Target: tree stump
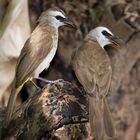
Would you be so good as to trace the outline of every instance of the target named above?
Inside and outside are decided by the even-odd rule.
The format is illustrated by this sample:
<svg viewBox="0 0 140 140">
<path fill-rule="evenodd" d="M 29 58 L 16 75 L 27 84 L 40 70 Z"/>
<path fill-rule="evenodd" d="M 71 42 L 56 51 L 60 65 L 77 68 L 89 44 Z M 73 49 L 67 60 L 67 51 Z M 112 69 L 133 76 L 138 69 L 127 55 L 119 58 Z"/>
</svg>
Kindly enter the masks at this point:
<svg viewBox="0 0 140 140">
<path fill-rule="evenodd" d="M 86 139 L 89 137 L 89 133 L 88 128 L 86 123 L 88 122 L 88 104 L 85 92 L 81 89 L 82 90 L 79 89 L 75 86 L 68 82 L 61 80 L 61 81 L 51 84 L 49 84 L 42 89 L 43 90 L 35 94 L 31 97 L 25 102 L 17 108 L 13 114 L 12 119 L 10 123 L 6 128 L 2 128 L 2 140 L 38 140 L 42 139 L 45 140 L 51 139 L 55 139 L 58 137 L 62 139 L 66 139 L 63 137 L 70 137 L 74 139 Z M 63 127 L 65 127 L 65 131 L 63 130 L 62 132 Z M 75 133 L 69 133 L 73 131 L 75 131 Z M 71 127 L 66 126 L 69 124 Z"/>
</svg>

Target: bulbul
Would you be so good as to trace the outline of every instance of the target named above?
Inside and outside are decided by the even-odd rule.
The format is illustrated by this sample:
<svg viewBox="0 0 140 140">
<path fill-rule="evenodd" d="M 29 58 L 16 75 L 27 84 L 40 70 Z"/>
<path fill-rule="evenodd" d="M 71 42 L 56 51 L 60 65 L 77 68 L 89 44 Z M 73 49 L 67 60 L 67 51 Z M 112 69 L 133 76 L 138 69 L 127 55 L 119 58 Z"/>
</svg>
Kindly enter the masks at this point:
<svg viewBox="0 0 140 140">
<path fill-rule="evenodd" d="M 112 137 L 115 135 L 114 126 L 113 124 L 111 115 L 106 98 L 107 95 L 109 91 L 111 79 L 112 72 L 110 59 L 107 53 L 104 48 L 104 47 L 108 45 L 112 45 L 119 46 L 119 39 L 113 35 L 113 34 L 110 30 L 105 27 L 97 27 L 89 32 L 85 38 L 82 44 L 74 53 L 72 57 L 72 61 L 71 64 L 77 78 L 87 93 L 89 98 L 89 118 L 91 131 L 91 135 L 97 139 L 95 140 L 103 140 L 104 134 L 105 134 L 110 137 Z"/>
<path fill-rule="evenodd" d="M 64 12 L 58 8 L 52 8 L 42 13 L 39 19 L 39 23 L 26 42 L 22 50 L 18 59 L 16 70 L 16 74 L 13 82 L 13 86 L 9 100 L 7 108 L 6 118 L 5 119 L 5 123 L 8 124 L 11 118 L 11 117 L 13 110 L 15 101 L 18 94 L 22 88 L 25 83 L 29 80 L 33 78 L 38 78 L 39 75 L 43 70 L 48 68 L 56 52 L 58 43 L 58 29 L 60 26 L 67 25 L 74 28 L 76 27 L 68 17 L 67 18 Z"/>
</svg>

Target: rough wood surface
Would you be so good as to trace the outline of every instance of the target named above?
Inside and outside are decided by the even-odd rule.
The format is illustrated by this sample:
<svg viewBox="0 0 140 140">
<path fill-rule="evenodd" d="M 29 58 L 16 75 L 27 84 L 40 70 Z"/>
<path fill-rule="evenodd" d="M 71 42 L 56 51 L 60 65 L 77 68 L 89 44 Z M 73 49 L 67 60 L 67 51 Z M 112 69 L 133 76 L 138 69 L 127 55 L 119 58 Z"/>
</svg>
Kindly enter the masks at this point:
<svg viewBox="0 0 140 140">
<path fill-rule="evenodd" d="M 47 139 L 54 136 L 53 132 L 58 129 L 65 125 L 70 124 L 75 124 L 82 123 L 79 127 L 79 132 L 80 130 L 80 126 L 85 127 L 84 123 L 85 123 L 88 122 L 88 116 L 87 101 L 86 96 L 83 90 L 80 91 L 77 87 L 74 86 L 70 83 L 62 80 L 61 82 L 57 82 L 53 84 L 50 84 L 44 87 L 43 91 L 39 93 L 37 93 L 20 106 L 18 108 L 12 116 L 13 118 L 7 128 L 3 128 L 2 131 L 2 140 L 17 140 L 15 139 L 22 140 L 37 140 L 43 138 Z M 89 133 L 88 135 L 87 129 L 83 129 L 83 134 L 82 134 L 84 138 L 88 137 Z M 78 130 L 74 130 L 78 132 Z M 75 136 L 78 137 L 78 135 Z"/>
</svg>

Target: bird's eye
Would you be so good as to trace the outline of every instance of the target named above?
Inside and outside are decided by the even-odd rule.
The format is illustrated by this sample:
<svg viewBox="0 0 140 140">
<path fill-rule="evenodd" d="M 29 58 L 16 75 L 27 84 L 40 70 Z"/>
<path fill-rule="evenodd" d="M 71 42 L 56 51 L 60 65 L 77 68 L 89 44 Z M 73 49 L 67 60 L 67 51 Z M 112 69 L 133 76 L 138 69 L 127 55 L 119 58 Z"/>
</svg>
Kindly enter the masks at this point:
<svg viewBox="0 0 140 140">
<path fill-rule="evenodd" d="M 57 20 L 61 20 L 66 19 L 64 17 L 60 16 L 55 16 L 55 17 Z"/>
<path fill-rule="evenodd" d="M 113 36 L 111 34 L 104 30 L 103 32 L 102 30 L 102 34 L 105 36 Z"/>
</svg>

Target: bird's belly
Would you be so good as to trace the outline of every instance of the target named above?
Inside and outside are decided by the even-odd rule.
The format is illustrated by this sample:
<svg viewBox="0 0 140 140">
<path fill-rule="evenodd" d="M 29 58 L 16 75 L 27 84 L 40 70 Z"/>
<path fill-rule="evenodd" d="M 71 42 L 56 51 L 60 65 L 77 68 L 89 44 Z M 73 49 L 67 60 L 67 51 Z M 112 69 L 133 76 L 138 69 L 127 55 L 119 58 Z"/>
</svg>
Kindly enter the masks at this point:
<svg viewBox="0 0 140 140">
<path fill-rule="evenodd" d="M 51 61 L 52 61 L 53 58 L 56 52 L 57 48 L 58 47 L 53 47 L 52 49 L 46 57 L 38 67 L 34 72 L 34 78 L 37 78 L 41 72 L 45 69 L 48 69 L 49 66 Z"/>
</svg>

